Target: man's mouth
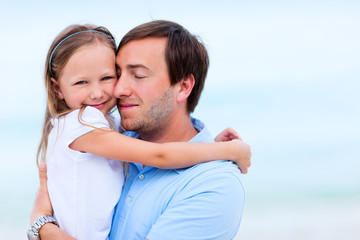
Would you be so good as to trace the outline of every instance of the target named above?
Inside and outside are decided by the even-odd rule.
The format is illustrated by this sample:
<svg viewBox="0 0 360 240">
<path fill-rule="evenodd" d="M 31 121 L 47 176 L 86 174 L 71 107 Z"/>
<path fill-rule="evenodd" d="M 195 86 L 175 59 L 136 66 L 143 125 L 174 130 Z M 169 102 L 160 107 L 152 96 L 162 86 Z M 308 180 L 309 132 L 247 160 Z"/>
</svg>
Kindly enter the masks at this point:
<svg viewBox="0 0 360 240">
<path fill-rule="evenodd" d="M 134 108 L 138 106 L 138 104 L 132 103 L 120 103 L 119 102 L 118 107 L 121 111 L 125 110 L 129 110 Z"/>
</svg>

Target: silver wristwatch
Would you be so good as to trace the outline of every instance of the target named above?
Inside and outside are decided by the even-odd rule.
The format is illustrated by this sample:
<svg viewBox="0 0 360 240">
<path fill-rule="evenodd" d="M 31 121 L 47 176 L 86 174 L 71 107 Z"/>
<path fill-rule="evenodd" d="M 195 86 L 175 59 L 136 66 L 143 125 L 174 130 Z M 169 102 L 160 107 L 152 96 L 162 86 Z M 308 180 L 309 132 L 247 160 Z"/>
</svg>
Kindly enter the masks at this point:
<svg viewBox="0 0 360 240">
<path fill-rule="evenodd" d="M 39 231 L 42 226 L 46 223 L 50 222 L 55 224 L 55 225 L 59 226 L 56 219 L 52 216 L 42 216 L 36 220 L 32 225 L 27 232 L 27 234 L 28 240 L 38 240 L 39 238 Z"/>
</svg>

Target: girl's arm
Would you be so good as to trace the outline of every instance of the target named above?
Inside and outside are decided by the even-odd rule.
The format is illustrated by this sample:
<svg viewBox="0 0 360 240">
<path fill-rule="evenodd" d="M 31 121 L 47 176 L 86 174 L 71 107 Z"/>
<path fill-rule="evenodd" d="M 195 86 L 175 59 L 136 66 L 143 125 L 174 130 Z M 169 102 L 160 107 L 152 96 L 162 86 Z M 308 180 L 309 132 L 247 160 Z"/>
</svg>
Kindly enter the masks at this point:
<svg viewBox="0 0 360 240">
<path fill-rule="evenodd" d="M 251 154 L 249 145 L 239 140 L 229 141 L 230 142 L 208 143 L 174 142 L 166 143 L 154 143 L 140 140 L 125 136 L 115 131 L 105 128 L 100 129 L 96 129 L 79 137 L 69 145 L 70 148 L 77 151 L 86 152 L 112 159 L 143 164 L 165 169 L 190 167 L 199 163 L 215 160 L 224 159 L 235 161 L 242 173 L 247 173 L 247 168 L 249 167 Z"/>
</svg>

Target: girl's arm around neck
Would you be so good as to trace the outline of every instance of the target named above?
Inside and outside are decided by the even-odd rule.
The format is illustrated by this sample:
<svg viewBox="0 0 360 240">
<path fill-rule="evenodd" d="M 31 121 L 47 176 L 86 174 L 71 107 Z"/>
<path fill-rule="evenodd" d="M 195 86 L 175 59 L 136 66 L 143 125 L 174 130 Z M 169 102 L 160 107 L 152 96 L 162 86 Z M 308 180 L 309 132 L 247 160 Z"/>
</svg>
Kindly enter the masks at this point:
<svg viewBox="0 0 360 240">
<path fill-rule="evenodd" d="M 250 157 L 251 155 L 249 145 L 239 140 L 215 143 L 201 143 L 181 142 L 159 143 L 154 143 L 128 137 L 109 129 L 96 129 L 81 136 L 71 143 L 69 147 L 74 150 L 101 156 L 112 159 L 128 162 L 133 162 L 165 169 L 180 168 L 189 167 L 201 163 L 209 161 L 222 159 L 234 161 L 243 173 L 247 173 L 247 169 L 250 163 Z"/>
</svg>

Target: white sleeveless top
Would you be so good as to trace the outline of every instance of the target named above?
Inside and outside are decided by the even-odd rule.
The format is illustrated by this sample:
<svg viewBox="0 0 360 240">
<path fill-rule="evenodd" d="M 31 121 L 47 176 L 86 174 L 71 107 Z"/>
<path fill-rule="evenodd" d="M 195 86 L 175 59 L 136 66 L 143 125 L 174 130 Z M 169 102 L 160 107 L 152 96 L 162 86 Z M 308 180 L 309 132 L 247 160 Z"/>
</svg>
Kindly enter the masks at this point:
<svg viewBox="0 0 360 240">
<path fill-rule="evenodd" d="M 78 121 L 79 110 L 76 110 L 64 116 L 52 119 L 52 125 L 54 126 L 49 135 L 47 151 L 48 185 L 49 193 L 55 216 L 59 223 L 60 228 L 72 236 L 80 240 L 89 240 L 93 239 L 100 240 L 107 239 L 110 231 L 114 209 L 120 197 L 121 191 L 124 181 L 124 172 L 120 161 L 113 160 L 87 153 L 83 153 L 70 149 L 69 145 L 80 136 L 97 128 L 109 128 L 109 124 L 102 113 L 98 109 L 91 107 L 86 107 L 81 118 L 83 122 L 94 127 L 86 126 Z"/>
</svg>

